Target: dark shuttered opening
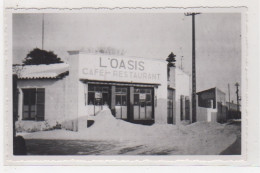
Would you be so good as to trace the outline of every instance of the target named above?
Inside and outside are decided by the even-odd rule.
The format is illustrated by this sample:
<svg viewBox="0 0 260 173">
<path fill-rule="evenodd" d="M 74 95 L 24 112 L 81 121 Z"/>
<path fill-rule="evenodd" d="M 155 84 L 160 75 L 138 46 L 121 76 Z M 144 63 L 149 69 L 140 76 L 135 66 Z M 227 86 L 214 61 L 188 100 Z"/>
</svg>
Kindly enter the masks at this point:
<svg viewBox="0 0 260 173">
<path fill-rule="evenodd" d="M 36 120 L 38 121 L 42 121 L 44 120 L 44 116 L 45 110 L 44 112 L 45 104 L 45 89 L 43 88 L 38 88 L 36 91 Z"/>
<path fill-rule="evenodd" d="M 43 88 L 31 88 L 29 89 L 23 89 L 23 120 L 33 120 L 42 121 L 44 120 L 45 108 L 45 89 Z"/>
</svg>

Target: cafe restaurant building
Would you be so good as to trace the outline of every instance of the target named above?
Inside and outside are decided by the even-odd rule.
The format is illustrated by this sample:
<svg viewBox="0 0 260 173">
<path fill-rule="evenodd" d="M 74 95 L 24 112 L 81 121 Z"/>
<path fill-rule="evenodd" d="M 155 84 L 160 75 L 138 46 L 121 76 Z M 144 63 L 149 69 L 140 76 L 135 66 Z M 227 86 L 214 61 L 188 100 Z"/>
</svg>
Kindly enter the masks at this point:
<svg viewBox="0 0 260 173">
<path fill-rule="evenodd" d="M 161 124 L 177 124 L 184 120 L 190 120 L 190 76 L 179 69 L 175 67 L 170 67 L 169 72 L 167 68 L 167 62 L 164 60 L 130 57 L 119 55 L 94 54 L 77 51 L 69 51 L 69 56 L 68 63 L 45 65 L 36 65 L 24 66 L 19 70 L 17 85 L 18 109 L 19 121 L 33 122 L 42 123 L 47 120 L 49 124 L 61 123 L 59 124 L 69 124 L 72 126 L 71 130 L 78 131 L 79 120 L 85 117 L 87 120 L 92 120 L 101 110 L 110 109 L 112 114 L 116 119 L 121 119 L 133 123 L 148 125 L 156 123 Z"/>
</svg>

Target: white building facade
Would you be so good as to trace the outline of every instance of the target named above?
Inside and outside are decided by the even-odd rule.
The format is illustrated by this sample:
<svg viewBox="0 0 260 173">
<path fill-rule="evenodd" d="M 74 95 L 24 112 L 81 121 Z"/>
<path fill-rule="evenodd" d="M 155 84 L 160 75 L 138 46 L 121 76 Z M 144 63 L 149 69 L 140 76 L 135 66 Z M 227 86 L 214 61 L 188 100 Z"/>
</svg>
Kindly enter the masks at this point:
<svg viewBox="0 0 260 173">
<path fill-rule="evenodd" d="M 170 68 L 169 79 L 167 76 L 167 62 L 162 60 L 130 57 L 119 55 L 91 54 L 78 51 L 69 51 L 69 59 L 68 64 L 60 64 L 44 65 L 23 67 L 18 76 L 17 88 L 19 92 L 18 97 L 18 109 L 19 121 L 25 121 L 28 123 L 42 123 L 47 121 L 51 125 L 58 123 L 63 125 L 63 127 L 74 131 L 78 131 L 79 120 L 85 117 L 87 121 L 98 114 L 102 109 L 110 109 L 114 117 L 118 119 L 122 119 L 131 123 L 150 125 L 155 123 L 160 124 L 177 124 L 184 120 L 190 120 L 190 76 L 179 69 L 174 67 Z"/>
</svg>

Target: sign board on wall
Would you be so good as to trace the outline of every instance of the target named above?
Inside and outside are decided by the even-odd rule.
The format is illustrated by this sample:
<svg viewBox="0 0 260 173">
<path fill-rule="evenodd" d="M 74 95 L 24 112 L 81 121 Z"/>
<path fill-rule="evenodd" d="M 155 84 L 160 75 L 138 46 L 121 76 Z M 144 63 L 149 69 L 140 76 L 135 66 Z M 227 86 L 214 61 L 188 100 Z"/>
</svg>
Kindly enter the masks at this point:
<svg viewBox="0 0 260 173">
<path fill-rule="evenodd" d="M 101 99 L 102 97 L 102 93 L 100 92 L 95 92 L 95 99 Z"/>
<path fill-rule="evenodd" d="M 154 83 L 159 84 L 163 82 L 161 81 L 167 80 L 167 63 L 162 60 L 149 59 L 139 58 L 126 57 L 118 55 L 113 55 L 91 54 L 83 54 L 83 53 L 79 55 L 79 78 L 82 79 L 94 80 L 105 81 L 114 81 L 127 82 L 150 83 Z"/>
<path fill-rule="evenodd" d="M 142 100 L 146 100 L 146 94 L 139 94 L 139 99 Z"/>
</svg>

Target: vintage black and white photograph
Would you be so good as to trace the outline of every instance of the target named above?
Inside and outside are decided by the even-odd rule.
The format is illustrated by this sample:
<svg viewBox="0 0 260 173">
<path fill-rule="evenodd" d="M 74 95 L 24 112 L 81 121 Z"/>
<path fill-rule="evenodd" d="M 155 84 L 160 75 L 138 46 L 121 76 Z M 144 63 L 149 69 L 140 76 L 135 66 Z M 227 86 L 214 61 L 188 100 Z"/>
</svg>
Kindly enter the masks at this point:
<svg viewBox="0 0 260 173">
<path fill-rule="evenodd" d="M 23 155 L 40 156 L 44 155 L 65 156 L 77 155 L 88 156 L 98 155 L 115 156 L 135 155 L 139 156 L 192 155 L 242 155 L 241 125 L 244 114 L 243 110 L 242 83 L 242 12 L 205 12 L 197 9 L 183 12 L 156 13 L 152 12 L 130 13 L 125 12 L 115 13 L 111 11 L 107 13 L 54 13 L 42 12 L 32 13 L 28 12 L 22 13 L 17 12 L 12 14 L 12 74 L 13 98 L 12 102 L 13 126 L 13 148 L 13 156 Z"/>
</svg>

